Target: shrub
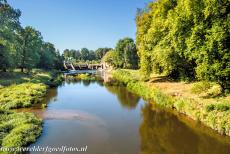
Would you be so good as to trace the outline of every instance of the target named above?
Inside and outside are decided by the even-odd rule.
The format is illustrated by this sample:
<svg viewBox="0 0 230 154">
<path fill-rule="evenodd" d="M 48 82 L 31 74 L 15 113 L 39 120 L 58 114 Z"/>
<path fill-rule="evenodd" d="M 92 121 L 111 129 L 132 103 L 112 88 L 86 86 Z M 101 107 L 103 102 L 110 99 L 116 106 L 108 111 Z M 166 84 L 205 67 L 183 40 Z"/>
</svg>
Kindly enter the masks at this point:
<svg viewBox="0 0 230 154">
<path fill-rule="evenodd" d="M 212 85 L 208 82 L 202 81 L 204 82 L 200 82 L 194 83 L 191 89 L 192 92 L 196 94 L 201 93 L 208 90 L 211 86 Z"/>
<path fill-rule="evenodd" d="M 208 88 L 207 94 L 210 96 L 215 97 L 221 95 L 222 91 L 222 90 L 221 86 L 216 84 L 217 85 L 212 86 L 209 90 Z"/>
<path fill-rule="evenodd" d="M 222 87 L 218 84 L 210 82 L 204 81 L 202 82 L 198 82 L 193 84 L 191 90 L 192 93 L 198 94 L 202 94 L 206 96 L 214 97 L 218 96 L 222 94 Z"/>
</svg>

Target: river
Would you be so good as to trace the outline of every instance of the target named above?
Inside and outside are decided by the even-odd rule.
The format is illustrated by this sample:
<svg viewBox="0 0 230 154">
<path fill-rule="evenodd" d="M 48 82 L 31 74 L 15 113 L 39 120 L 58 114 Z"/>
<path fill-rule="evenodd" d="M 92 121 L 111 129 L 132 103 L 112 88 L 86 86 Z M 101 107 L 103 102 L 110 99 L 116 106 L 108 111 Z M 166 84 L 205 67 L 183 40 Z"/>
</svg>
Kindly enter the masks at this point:
<svg viewBox="0 0 230 154">
<path fill-rule="evenodd" d="M 30 146 L 51 147 L 59 147 L 63 146 L 70 147 L 87 147 L 87 152 L 72 152 L 75 153 L 102 154 L 192 154 L 230 154 L 230 141 L 229 137 L 221 136 L 214 131 L 202 125 L 172 111 L 165 110 L 148 103 L 141 98 L 127 91 L 124 87 L 118 86 L 106 86 L 100 81 L 88 81 L 66 82 L 54 89 L 50 89 L 43 103 L 48 103 L 47 109 L 41 109 L 40 103 L 29 110 L 44 119 L 43 133 L 35 143 Z M 34 154 L 39 152 L 30 152 Z"/>
</svg>

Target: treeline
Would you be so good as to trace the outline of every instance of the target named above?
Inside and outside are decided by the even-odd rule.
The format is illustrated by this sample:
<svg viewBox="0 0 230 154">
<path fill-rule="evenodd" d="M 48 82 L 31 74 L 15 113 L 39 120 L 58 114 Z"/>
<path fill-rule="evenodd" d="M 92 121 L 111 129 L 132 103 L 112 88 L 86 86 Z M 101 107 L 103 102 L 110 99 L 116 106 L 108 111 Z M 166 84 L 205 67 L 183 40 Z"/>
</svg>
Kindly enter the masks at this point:
<svg viewBox="0 0 230 154">
<path fill-rule="evenodd" d="M 138 64 L 139 58 L 138 58 L 136 45 L 133 39 L 129 38 L 123 38 L 125 39 L 120 39 L 117 43 L 115 49 L 113 49 L 106 53 L 102 60 L 108 64 L 115 68 L 121 68 L 132 69 L 136 69 L 138 68 Z"/>
<path fill-rule="evenodd" d="M 95 51 L 87 49 L 88 48 L 82 48 L 81 50 L 77 50 L 71 49 L 72 50 L 67 49 L 66 48 L 63 52 L 65 59 L 72 59 L 78 61 L 91 61 L 95 60 L 96 61 L 100 61 L 105 54 L 112 49 L 110 48 L 104 47 L 106 48 L 99 48 L 96 50 Z"/>
<path fill-rule="evenodd" d="M 144 74 L 149 75 L 152 73 L 161 73 L 176 79 L 192 79 L 205 80 L 217 82 L 224 88 L 230 88 L 230 52 L 229 48 L 230 38 L 230 4 L 229 0 L 157 0 L 156 2 L 152 2 L 145 8 L 138 11 L 136 19 L 137 31 L 136 41 L 138 49 L 138 54 L 140 58 L 140 66 L 141 70 Z"/>
<path fill-rule="evenodd" d="M 63 57 L 58 50 L 56 50 L 53 44 L 48 42 L 44 42 L 41 33 L 35 29 L 29 26 L 23 28 L 19 21 L 21 14 L 20 10 L 15 9 L 8 4 L 6 0 L 0 0 L 0 70 L 6 71 L 8 69 L 20 68 L 22 72 L 26 68 L 29 72 L 32 68 L 55 69 L 62 69 L 63 65 L 62 63 Z"/>
<path fill-rule="evenodd" d="M 120 39 L 117 43 L 115 49 L 104 47 L 106 48 L 99 48 L 95 51 L 87 49 L 88 48 L 83 48 L 80 50 L 69 49 L 65 49 L 63 52 L 65 59 L 65 60 L 78 63 L 79 62 L 95 62 L 97 63 L 102 61 L 105 62 L 114 68 L 119 68 L 136 69 L 138 68 L 138 64 L 139 58 L 138 58 L 136 45 L 133 39 L 129 38 L 123 38 L 125 39 Z"/>
</svg>

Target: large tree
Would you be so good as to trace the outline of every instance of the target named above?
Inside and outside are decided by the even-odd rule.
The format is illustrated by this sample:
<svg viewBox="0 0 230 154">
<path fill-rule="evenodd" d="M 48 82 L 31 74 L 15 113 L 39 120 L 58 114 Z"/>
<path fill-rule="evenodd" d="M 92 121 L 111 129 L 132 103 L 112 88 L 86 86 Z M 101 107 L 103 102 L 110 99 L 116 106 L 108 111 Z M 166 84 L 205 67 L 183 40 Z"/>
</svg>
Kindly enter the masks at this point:
<svg viewBox="0 0 230 154">
<path fill-rule="evenodd" d="M 21 14 L 20 11 L 13 8 L 8 4 L 6 0 L 0 0 L 0 69 L 4 70 L 4 72 L 7 68 L 15 66 L 15 62 L 14 60 L 16 53 L 16 36 L 15 31 L 20 28 L 19 18 Z"/>
<path fill-rule="evenodd" d="M 40 53 L 39 55 L 42 45 L 42 37 L 40 32 L 31 27 L 25 27 L 25 28 L 20 30 L 19 35 L 20 33 L 20 40 L 21 44 L 20 51 L 18 55 L 19 61 L 19 68 L 20 66 L 22 73 L 24 70 L 24 68 L 28 69 L 28 71 L 29 71 L 37 65 L 40 59 Z"/>
<path fill-rule="evenodd" d="M 89 60 L 89 53 L 90 51 L 86 48 L 82 48 L 80 52 L 81 52 L 81 56 L 82 60 L 86 60 L 84 61 Z"/>
<path fill-rule="evenodd" d="M 130 38 L 125 38 L 120 40 L 119 40 L 117 44 L 115 49 L 116 51 L 117 53 L 118 51 L 118 56 L 120 60 L 122 65 L 119 67 L 127 68 L 131 68 L 133 69 L 138 67 L 138 58 L 136 46 L 134 40 Z"/>
<path fill-rule="evenodd" d="M 38 66 L 38 67 L 42 68 L 47 69 L 55 68 L 55 60 L 57 55 L 56 54 L 56 50 L 53 44 L 48 42 L 44 42 L 42 45 L 41 50 L 39 52 L 40 56 L 40 60 Z"/>
</svg>

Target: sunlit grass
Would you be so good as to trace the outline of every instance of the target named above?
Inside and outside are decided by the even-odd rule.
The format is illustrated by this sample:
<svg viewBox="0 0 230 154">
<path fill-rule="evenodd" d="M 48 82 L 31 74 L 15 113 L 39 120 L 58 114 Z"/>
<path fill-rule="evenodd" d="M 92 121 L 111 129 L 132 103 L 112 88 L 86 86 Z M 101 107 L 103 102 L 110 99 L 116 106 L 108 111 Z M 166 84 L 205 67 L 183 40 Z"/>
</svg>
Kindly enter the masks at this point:
<svg viewBox="0 0 230 154">
<path fill-rule="evenodd" d="M 33 114 L 29 113 L 17 113 L 9 111 L 1 110 L 0 108 L 0 143 L 1 147 L 24 147 L 31 143 L 35 141 L 37 137 L 41 134 L 42 128 L 42 121 L 34 116 Z M 6 154 L 9 153 L 13 153 L 11 152 L 5 152 Z"/>
<path fill-rule="evenodd" d="M 44 84 L 26 83 L 22 83 L 24 84 L 13 85 L 3 88 L 0 89 L 0 108 L 5 109 L 12 109 L 25 107 L 29 107 L 33 104 L 40 102 L 45 94 L 47 89 L 45 85 Z"/>
</svg>

